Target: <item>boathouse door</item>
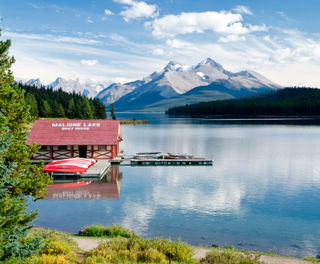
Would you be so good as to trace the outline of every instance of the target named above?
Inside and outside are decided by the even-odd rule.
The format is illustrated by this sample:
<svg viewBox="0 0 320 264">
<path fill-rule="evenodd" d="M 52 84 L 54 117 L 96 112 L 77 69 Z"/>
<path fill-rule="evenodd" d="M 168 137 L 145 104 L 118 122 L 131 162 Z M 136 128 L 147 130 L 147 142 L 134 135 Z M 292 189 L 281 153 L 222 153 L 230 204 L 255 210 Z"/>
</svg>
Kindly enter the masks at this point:
<svg viewBox="0 0 320 264">
<path fill-rule="evenodd" d="M 87 158 L 87 146 L 79 146 L 79 157 L 82 158 Z"/>
</svg>

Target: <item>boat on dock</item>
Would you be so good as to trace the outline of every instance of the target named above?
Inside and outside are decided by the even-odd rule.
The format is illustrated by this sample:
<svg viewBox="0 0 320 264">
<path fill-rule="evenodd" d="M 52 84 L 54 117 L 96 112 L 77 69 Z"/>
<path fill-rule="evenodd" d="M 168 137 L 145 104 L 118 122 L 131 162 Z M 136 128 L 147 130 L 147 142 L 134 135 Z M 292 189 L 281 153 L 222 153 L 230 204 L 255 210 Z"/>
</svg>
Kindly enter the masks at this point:
<svg viewBox="0 0 320 264">
<path fill-rule="evenodd" d="M 78 158 L 73 158 L 71 159 L 66 159 L 54 161 L 48 164 L 43 168 L 43 172 L 50 173 L 65 173 L 80 174 L 86 172 L 89 167 L 93 165 L 96 161 L 92 159 Z"/>
</svg>

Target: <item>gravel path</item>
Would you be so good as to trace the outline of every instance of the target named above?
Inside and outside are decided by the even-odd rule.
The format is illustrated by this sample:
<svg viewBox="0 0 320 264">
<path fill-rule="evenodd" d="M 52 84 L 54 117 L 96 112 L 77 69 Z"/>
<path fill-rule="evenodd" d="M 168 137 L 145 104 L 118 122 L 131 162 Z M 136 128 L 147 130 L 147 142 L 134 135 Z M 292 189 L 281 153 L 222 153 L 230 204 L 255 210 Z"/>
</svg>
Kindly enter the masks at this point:
<svg viewBox="0 0 320 264">
<path fill-rule="evenodd" d="M 305 261 L 297 259 L 284 257 L 269 256 L 261 255 L 260 260 L 267 264 L 310 264 L 314 262 Z M 72 237 L 73 240 L 78 243 L 79 246 L 81 250 L 87 251 L 93 249 L 97 247 L 99 242 L 103 241 L 103 239 L 84 238 L 82 237 Z M 210 252 L 210 250 L 209 249 L 201 248 L 194 248 L 194 258 L 196 259 L 200 259 L 206 256 L 206 254 Z"/>
</svg>

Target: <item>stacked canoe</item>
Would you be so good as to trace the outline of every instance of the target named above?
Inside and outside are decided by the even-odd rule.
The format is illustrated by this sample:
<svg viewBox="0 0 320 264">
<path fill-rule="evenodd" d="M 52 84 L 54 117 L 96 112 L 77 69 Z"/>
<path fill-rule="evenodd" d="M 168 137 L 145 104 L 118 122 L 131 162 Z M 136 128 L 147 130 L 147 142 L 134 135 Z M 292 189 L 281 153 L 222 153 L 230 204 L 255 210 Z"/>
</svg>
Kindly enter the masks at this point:
<svg viewBox="0 0 320 264">
<path fill-rule="evenodd" d="M 80 174 L 86 172 L 89 167 L 93 165 L 96 161 L 94 159 L 76 158 L 69 158 L 71 159 L 66 159 L 54 161 L 48 164 L 44 167 L 43 172 L 52 173 L 76 173 Z"/>
</svg>

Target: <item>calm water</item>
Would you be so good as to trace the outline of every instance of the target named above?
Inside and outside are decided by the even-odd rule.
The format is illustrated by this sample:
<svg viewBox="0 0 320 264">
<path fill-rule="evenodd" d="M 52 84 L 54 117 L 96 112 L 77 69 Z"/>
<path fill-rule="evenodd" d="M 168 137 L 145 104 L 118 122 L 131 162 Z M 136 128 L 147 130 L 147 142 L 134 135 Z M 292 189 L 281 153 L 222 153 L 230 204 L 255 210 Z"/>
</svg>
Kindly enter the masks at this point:
<svg viewBox="0 0 320 264">
<path fill-rule="evenodd" d="M 192 153 L 196 156 L 214 159 L 213 167 L 124 167 L 117 168 L 101 182 L 96 182 L 84 187 L 59 188 L 51 187 L 47 199 L 36 203 L 32 208 L 40 208 L 39 217 L 33 224 L 77 233 L 83 226 L 95 223 L 106 225 L 118 223 L 148 237 L 159 236 L 178 238 L 196 245 L 232 245 L 238 248 L 275 252 L 279 254 L 300 257 L 308 255 L 314 256 L 320 254 L 320 126 L 285 124 L 261 124 L 218 122 L 211 120 L 170 119 L 158 113 L 144 117 L 152 121 L 151 125 L 129 126 L 122 126 L 123 141 L 120 147 L 127 153 L 154 151 Z M 122 117 L 141 118 L 142 114 L 123 114 Z"/>
</svg>

